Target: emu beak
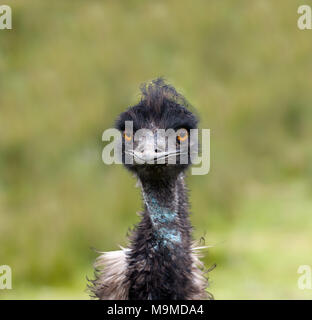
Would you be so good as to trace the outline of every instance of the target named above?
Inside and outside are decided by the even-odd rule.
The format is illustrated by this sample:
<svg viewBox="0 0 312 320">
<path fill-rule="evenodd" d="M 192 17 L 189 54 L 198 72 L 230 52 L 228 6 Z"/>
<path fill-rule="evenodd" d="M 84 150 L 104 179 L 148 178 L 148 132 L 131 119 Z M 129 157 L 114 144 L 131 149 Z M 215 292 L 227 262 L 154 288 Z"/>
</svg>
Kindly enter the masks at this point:
<svg viewBox="0 0 312 320">
<path fill-rule="evenodd" d="M 149 148 L 147 149 L 146 149 L 142 152 L 134 151 L 133 156 L 134 154 L 134 161 L 138 164 L 146 164 L 144 163 L 151 164 L 165 164 L 166 162 L 166 157 L 168 154 L 168 152 L 155 152 L 155 149 L 153 148 Z"/>
<path fill-rule="evenodd" d="M 150 135 L 141 140 L 136 148 L 133 153 L 134 157 L 134 161 L 139 164 L 146 164 L 144 163 L 151 164 L 165 164 L 166 162 L 166 158 L 169 154 L 169 153 L 166 149 L 166 145 L 165 141 L 157 141 L 156 136 L 157 135 Z"/>
</svg>

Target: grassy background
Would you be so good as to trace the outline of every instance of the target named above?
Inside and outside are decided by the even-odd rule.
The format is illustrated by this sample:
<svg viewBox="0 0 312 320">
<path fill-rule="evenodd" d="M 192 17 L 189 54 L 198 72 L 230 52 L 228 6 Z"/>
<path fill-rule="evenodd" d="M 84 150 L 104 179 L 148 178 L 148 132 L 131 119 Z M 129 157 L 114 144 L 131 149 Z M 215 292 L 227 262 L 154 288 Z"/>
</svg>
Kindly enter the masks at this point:
<svg viewBox="0 0 312 320">
<path fill-rule="evenodd" d="M 92 276 L 91 266 L 96 255 L 89 247 L 105 250 L 115 250 L 118 244 L 125 245 L 127 229 L 139 220 L 136 213 L 140 208 L 140 197 L 133 178 L 120 166 L 105 166 L 101 160 L 103 130 L 111 126 L 116 116 L 129 105 L 137 102 L 140 83 L 161 75 L 178 88 L 199 111 L 202 128 L 211 128 L 211 172 L 205 176 L 190 176 L 188 180 L 191 189 L 192 217 L 195 239 L 205 235 L 207 244 L 213 245 L 205 257 L 206 267 L 216 263 L 218 267 L 210 273 L 211 283 L 210 290 L 216 298 L 265 299 L 312 299 L 312 292 L 297 289 L 298 267 L 303 264 L 312 265 L 311 245 L 312 241 L 312 148 L 311 31 L 300 31 L 297 27 L 297 7 L 309 1 L 285 0 L 138 1 L 89 0 L 64 1 L 18 0 L 12 2 L 13 30 L 0 31 L 0 264 L 9 264 L 13 271 L 13 291 L 0 291 L 0 299 L 89 298 L 84 292 L 86 275 Z"/>
</svg>

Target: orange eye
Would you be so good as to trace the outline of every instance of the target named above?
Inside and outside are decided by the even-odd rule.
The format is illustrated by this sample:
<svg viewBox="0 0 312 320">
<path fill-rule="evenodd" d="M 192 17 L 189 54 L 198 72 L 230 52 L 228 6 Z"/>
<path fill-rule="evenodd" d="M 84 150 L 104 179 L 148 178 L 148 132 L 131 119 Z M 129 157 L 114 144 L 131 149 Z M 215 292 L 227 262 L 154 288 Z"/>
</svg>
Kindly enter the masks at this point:
<svg viewBox="0 0 312 320">
<path fill-rule="evenodd" d="M 131 133 L 124 132 L 123 136 L 124 135 L 125 140 L 130 141 L 131 141 L 132 137 Z"/>
<path fill-rule="evenodd" d="M 185 129 L 180 129 L 178 132 L 177 139 L 181 142 L 185 141 L 188 137 L 188 131 Z"/>
</svg>

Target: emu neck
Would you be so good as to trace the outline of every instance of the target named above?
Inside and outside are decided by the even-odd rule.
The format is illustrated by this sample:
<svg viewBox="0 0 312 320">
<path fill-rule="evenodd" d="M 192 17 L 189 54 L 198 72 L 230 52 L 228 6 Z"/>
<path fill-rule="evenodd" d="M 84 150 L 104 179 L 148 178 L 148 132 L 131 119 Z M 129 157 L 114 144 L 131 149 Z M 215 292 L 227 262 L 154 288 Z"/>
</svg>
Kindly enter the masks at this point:
<svg viewBox="0 0 312 320">
<path fill-rule="evenodd" d="M 154 179 L 141 179 L 143 197 L 145 209 L 142 219 L 136 228 L 131 238 L 131 250 L 128 257 L 128 270 L 127 275 L 130 284 L 129 295 L 129 299 L 186 299 L 190 293 L 194 290 L 191 280 L 192 261 L 191 252 L 191 226 L 188 219 L 187 202 L 187 197 L 184 185 L 183 176 L 181 175 L 174 179 L 170 177 Z"/>
<path fill-rule="evenodd" d="M 180 219 L 179 214 L 179 199 L 178 188 L 176 179 L 166 180 L 160 180 L 154 181 L 142 181 L 142 190 L 145 207 L 145 213 L 150 219 L 152 226 L 154 243 L 153 244 L 153 248 L 157 250 L 162 247 L 173 248 L 181 244 L 182 238 L 181 230 L 179 230 L 179 223 Z"/>
</svg>

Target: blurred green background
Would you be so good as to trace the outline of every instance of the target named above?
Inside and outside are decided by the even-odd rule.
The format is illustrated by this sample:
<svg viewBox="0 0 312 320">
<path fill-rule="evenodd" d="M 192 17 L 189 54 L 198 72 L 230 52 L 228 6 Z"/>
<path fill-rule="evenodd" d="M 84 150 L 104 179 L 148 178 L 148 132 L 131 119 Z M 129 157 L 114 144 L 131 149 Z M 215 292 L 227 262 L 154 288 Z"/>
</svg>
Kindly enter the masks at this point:
<svg viewBox="0 0 312 320">
<path fill-rule="evenodd" d="M 96 256 L 91 247 L 104 251 L 116 250 L 118 245 L 127 245 L 126 233 L 139 219 L 135 212 L 140 210 L 140 193 L 132 176 L 119 165 L 107 166 L 100 160 L 104 145 L 100 138 L 105 129 L 111 127 L 116 116 L 128 106 L 137 103 L 140 83 L 161 75 L 178 88 L 197 109 L 201 117 L 201 128 L 211 128 L 211 172 L 205 176 L 190 176 L 188 182 L 191 190 L 192 222 L 195 227 L 194 238 L 205 236 L 207 245 L 212 245 L 204 259 L 207 268 L 216 262 L 217 266 L 210 274 L 211 283 L 210 290 L 217 299 L 312 299 L 312 290 L 299 290 L 297 286 L 299 265 L 312 265 L 312 150 L 311 146 L 312 94 L 312 31 L 300 31 L 297 27 L 297 7 L 310 1 L 283 0 L 139 1 L 130 0 L 124 1 L 68 1 L 16 0 L 5 2 L 13 7 L 13 30 L 0 30 L 0 264 L 10 265 L 13 271 L 13 290 L 0 290 L 0 298 L 31 299 L 89 299 L 85 291 L 86 276 L 92 277 L 92 264 Z"/>
</svg>

